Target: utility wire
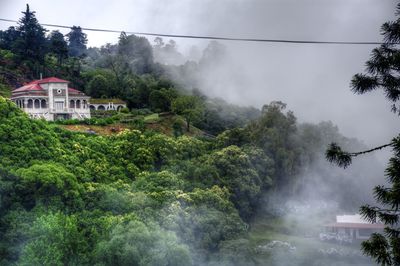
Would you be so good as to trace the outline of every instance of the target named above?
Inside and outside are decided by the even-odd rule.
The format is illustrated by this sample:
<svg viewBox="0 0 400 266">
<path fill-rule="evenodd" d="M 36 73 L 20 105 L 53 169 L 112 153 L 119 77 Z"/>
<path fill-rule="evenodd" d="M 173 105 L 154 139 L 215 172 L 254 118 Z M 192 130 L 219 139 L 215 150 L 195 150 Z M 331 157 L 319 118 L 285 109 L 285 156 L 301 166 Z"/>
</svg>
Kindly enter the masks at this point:
<svg viewBox="0 0 400 266">
<path fill-rule="evenodd" d="M 142 32 L 124 31 L 105 29 L 89 28 L 81 27 L 82 30 L 98 32 L 119 33 L 124 32 L 128 34 L 132 34 L 148 36 L 154 36 L 165 37 L 180 38 L 199 39 L 218 40 L 231 41 L 254 42 L 277 43 L 305 44 L 322 44 L 345 45 L 381 45 L 386 43 L 380 42 L 372 42 L 350 41 L 323 41 L 301 40 L 277 39 L 269 39 L 247 38 L 226 37 L 222 36 L 208 36 L 188 35 L 170 34 L 156 33 Z M 73 27 L 63 25 L 51 24 L 39 23 L 42 25 L 50 27 L 71 29 Z M 18 21 L 14 20 L 0 18 L 0 21 L 10 22 L 14 23 L 18 23 Z M 389 43 L 392 44 L 400 44 L 399 42 Z"/>
</svg>

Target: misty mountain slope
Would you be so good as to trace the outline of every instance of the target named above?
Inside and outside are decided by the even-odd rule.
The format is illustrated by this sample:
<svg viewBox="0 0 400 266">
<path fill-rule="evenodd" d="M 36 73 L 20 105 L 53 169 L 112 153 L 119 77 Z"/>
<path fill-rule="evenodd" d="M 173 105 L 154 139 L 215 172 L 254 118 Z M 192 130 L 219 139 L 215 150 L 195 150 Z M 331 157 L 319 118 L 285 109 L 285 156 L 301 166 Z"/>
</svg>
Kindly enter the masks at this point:
<svg viewBox="0 0 400 266">
<path fill-rule="evenodd" d="M 363 102 L 353 101 L 347 90 L 348 77 L 354 70 L 352 62 L 365 56 L 364 50 L 353 47 L 344 52 L 335 46 L 302 46 L 215 42 L 193 48 L 189 55 L 179 50 L 177 43 L 156 38 L 153 43 L 150 38 L 121 32 L 116 42 L 88 48 L 87 34 L 76 25 L 65 35 L 58 31 L 47 32 L 38 21 L 28 4 L 19 24 L 0 31 L 0 94 L 7 96 L 12 88 L 42 76 L 56 76 L 69 81 L 72 86 L 94 98 L 124 100 L 128 106 L 119 113 L 105 112 L 104 116 L 85 120 L 69 120 L 53 123 L 31 119 L 11 101 L 0 96 L 0 265 L 278 265 L 367 265 L 370 261 L 360 254 L 358 243 L 349 246 L 320 242 L 318 236 L 322 226 L 334 220 L 336 214 L 355 214 L 361 204 L 372 202 L 371 193 L 373 185 L 383 182 L 382 167 L 375 157 L 366 157 L 345 170 L 337 169 L 325 160 L 325 149 L 333 141 L 351 150 L 362 150 L 366 148 L 359 140 L 345 137 L 332 122 L 308 123 L 303 121 L 333 120 L 352 135 L 385 138 L 399 125 L 392 122 L 385 131 L 380 130 L 390 119 L 383 119 L 379 108 L 383 106 L 374 95 Z M 369 111 L 361 114 L 375 130 L 365 131 L 354 110 L 364 110 L 366 105 Z M 210 20 L 218 18 L 220 9 L 207 10 Z M 240 11 L 245 1 L 234 1 L 233 10 Z M 366 5 L 352 6 L 356 10 L 364 10 Z M 260 2 L 250 8 L 266 6 Z M 324 33 L 335 34 L 324 27 Z M 104 17 L 113 12 L 100 12 Z M 345 17 L 353 16 L 355 12 L 348 12 Z"/>
<path fill-rule="evenodd" d="M 276 132 L 286 132 L 287 139 L 293 139 L 297 131 L 292 117 L 273 105 L 264 109 L 264 115 L 247 128 L 232 129 L 212 140 L 203 140 L 184 136 L 176 138 L 148 131 L 126 130 L 114 135 L 106 136 L 66 131 L 44 121 L 31 120 L 11 102 L 1 99 L 0 106 L 1 191 L 1 244 L 2 264 L 23 263 L 48 260 L 54 262 L 88 265 L 101 261 L 107 265 L 125 265 L 125 261 L 136 260 L 140 266 L 149 260 L 155 263 L 160 259 L 178 265 L 223 263 L 232 264 L 240 253 L 234 252 L 241 243 L 249 243 L 247 255 L 257 250 L 247 237 L 248 226 L 245 221 L 250 221 L 261 207 L 266 207 L 262 196 L 292 190 L 298 179 L 295 175 L 285 178 L 286 184 L 276 180 L 283 174 L 306 167 L 296 160 L 289 164 L 277 156 L 284 150 L 289 155 L 301 148 L 294 139 L 288 147 L 280 138 L 276 139 Z M 46 248 L 52 242 L 52 249 Z"/>
</svg>

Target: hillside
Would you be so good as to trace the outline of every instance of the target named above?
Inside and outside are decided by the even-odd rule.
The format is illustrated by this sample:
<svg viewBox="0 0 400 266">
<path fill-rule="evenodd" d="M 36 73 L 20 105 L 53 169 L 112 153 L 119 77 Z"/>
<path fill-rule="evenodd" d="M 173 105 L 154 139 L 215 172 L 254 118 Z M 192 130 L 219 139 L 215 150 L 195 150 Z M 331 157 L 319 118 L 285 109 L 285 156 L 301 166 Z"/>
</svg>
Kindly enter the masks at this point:
<svg viewBox="0 0 400 266">
<path fill-rule="evenodd" d="M 73 26 L 67 34 L 45 29 L 38 21 L 28 4 L 17 26 L 0 32 L 0 265 L 97 265 L 101 266 L 150 265 L 158 266 L 209 265 L 357 265 L 371 263 L 359 251 L 359 242 L 352 246 L 321 242 L 318 236 L 322 227 L 339 213 L 355 213 L 361 204 L 375 202 L 369 192 L 376 184 L 382 168 L 373 157 L 369 157 L 343 172 L 325 160 L 326 149 L 331 142 L 355 151 L 367 149 L 358 139 L 346 138 L 332 122 L 302 123 L 284 102 L 268 100 L 261 108 L 240 106 L 204 94 L 199 86 L 202 73 L 214 74 L 218 89 L 232 84 L 219 84 L 222 72 L 212 73 L 214 60 L 226 56 L 223 44 L 212 41 L 194 59 L 175 65 L 156 61 L 155 56 L 172 62 L 168 55 L 180 55 L 174 42 L 165 43 L 158 37 L 153 45 L 147 38 L 122 32 L 116 43 L 108 43 L 100 47 L 87 47 L 87 36 L 81 27 Z M 79 108 L 88 114 L 71 120 L 69 115 L 43 119 L 33 119 L 9 99 L 12 90 L 41 77 L 55 77 L 67 93 L 71 86 L 77 94 L 90 96 L 94 104 L 119 99 L 128 105 L 118 111 L 104 111 Z M 59 89 L 58 101 L 64 113 L 70 98 Z M 246 93 L 248 84 L 238 76 L 229 81 L 240 85 L 242 94 Z"/>
<path fill-rule="evenodd" d="M 119 114 L 117 119 L 116 119 L 107 125 L 96 125 L 96 120 L 92 121 L 93 125 L 83 122 L 73 122 L 77 124 L 65 125 L 59 125 L 63 128 L 72 131 L 104 135 L 108 135 L 117 134 L 127 129 L 134 129 L 151 130 L 168 136 L 181 135 L 196 137 L 205 137 L 210 135 L 199 129 L 193 126 L 191 128 L 189 132 L 185 127 L 185 123 L 184 119 L 178 115 L 168 114 L 156 114 L 142 115 L 128 115 Z M 60 122 L 67 124 L 70 122 Z"/>
<path fill-rule="evenodd" d="M 203 263 L 234 263 L 243 253 L 237 251 L 238 246 L 249 242 L 250 254 L 256 251 L 253 233 L 259 227 L 251 221 L 250 236 L 247 223 L 253 218 L 264 195 L 273 191 L 285 191 L 296 184 L 296 175 L 288 175 L 290 168 L 281 163 L 267 143 L 274 143 L 280 152 L 284 151 L 288 154 L 283 160 L 293 159 L 292 165 L 296 165 L 297 157 L 288 156 L 303 146 L 301 142 L 291 143 L 297 147 L 286 146 L 295 134 L 305 141 L 305 136 L 294 128 L 291 133 L 287 131 L 288 125 L 293 125 L 292 113 L 284 114 L 275 104 L 266 109 L 262 118 L 245 128 L 227 131 L 213 139 L 198 138 L 186 135 L 170 137 L 171 122 L 178 117 L 168 115 L 160 117 L 154 113 L 143 117 L 144 125 L 142 129 L 130 129 L 127 124 L 120 132 L 110 132 L 117 124 L 89 126 L 99 134 L 87 133 L 84 125 L 60 125 L 39 120 L 31 120 L 10 101 L 0 97 L 0 181 L 1 185 L 0 224 L 0 252 L 4 266 L 17 262 L 24 265 L 36 260 L 42 264 L 68 264 L 91 265 L 101 262 L 110 265 L 123 265 L 126 259 L 142 264 L 143 259 L 159 265 L 168 260 L 173 265 L 186 265 Z M 140 252 L 133 258 L 131 249 L 121 249 L 132 242 Z M 202 132 L 192 127 L 191 135 L 195 136 Z M 283 175 L 287 179 L 285 183 L 277 182 Z M 288 138 L 283 141 L 274 137 L 284 135 Z M 308 147 L 309 156 L 313 157 L 315 152 Z M 94 119 L 90 122 L 107 121 Z M 319 132 L 318 127 L 314 127 L 315 133 Z M 262 261 L 268 258 L 263 255 Z"/>
</svg>

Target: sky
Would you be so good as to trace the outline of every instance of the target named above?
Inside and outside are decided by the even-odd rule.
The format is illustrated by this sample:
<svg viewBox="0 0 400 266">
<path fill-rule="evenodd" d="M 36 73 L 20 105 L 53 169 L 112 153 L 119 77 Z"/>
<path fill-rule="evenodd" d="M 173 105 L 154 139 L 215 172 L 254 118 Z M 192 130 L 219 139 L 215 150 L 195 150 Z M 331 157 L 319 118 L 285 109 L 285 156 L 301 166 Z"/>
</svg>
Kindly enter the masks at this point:
<svg viewBox="0 0 400 266">
<path fill-rule="evenodd" d="M 27 0 L 0 0 L 0 18 L 15 19 L 20 18 L 27 2 L 35 12 L 40 23 L 45 23 L 141 32 L 200 35 L 216 35 L 232 37 L 334 41 L 381 41 L 380 26 L 386 21 L 394 19 L 396 0 L 125 0 L 115 1 L 103 0 L 69 1 Z M 359 46 L 278 44 L 232 42 L 221 42 L 227 47 L 230 58 L 223 77 L 204 77 L 203 90 L 209 95 L 223 98 L 232 103 L 259 107 L 277 99 L 285 102 L 301 122 L 317 122 L 323 120 L 329 120 L 338 125 L 342 133 L 349 137 L 355 137 L 372 146 L 386 143 L 400 131 L 399 117 L 390 112 L 390 106 L 381 91 L 374 92 L 367 95 L 354 95 L 350 90 L 349 84 L 353 75 L 364 71 L 365 63 L 375 45 Z M 118 34 L 87 32 L 90 46 L 98 46 L 117 42 Z M 175 39 L 181 51 L 187 52 L 193 44 L 202 47 L 206 45 L 205 41 Z M 0 21 L 0 29 L 5 29 L 13 24 Z M 152 43 L 154 37 L 148 37 Z M 221 74 L 217 70 L 215 75 Z"/>
</svg>

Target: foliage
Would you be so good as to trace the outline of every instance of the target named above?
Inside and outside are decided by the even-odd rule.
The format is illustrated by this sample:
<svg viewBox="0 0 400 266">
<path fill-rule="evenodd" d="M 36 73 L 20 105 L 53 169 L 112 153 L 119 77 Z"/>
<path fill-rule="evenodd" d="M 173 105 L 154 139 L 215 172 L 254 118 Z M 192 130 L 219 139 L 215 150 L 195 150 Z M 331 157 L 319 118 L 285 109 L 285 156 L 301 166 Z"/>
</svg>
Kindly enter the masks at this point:
<svg viewBox="0 0 400 266">
<path fill-rule="evenodd" d="M 252 166 L 249 157 L 239 148 L 235 146 L 230 146 L 228 147 L 216 152 L 211 155 L 207 163 L 215 167 L 218 174 L 217 178 L 217 182 L 228 188 L 232 194 L 232 200 L 238 209 L 243 218 L 249 218 L 257 205 L 257 201 L 259 198 L 261 191 L 261 180 L 256 170 Z"/>
<path fill-rule="evenodd" d="M 50 35 L 49 40 L 50 44 L 49 51 L 55 54 L 56 55 L 58 64 L 60 65 L 62 64 L 64 59 L 68 58 L 68 47 L 67 43 L 64 38 L 64 35 L 58 31 L 52 31 Z"/>
<path fill-rule="evenodd" d="M 60 32 L 54 31 L 48 37 L 29 8 L 17 28 L 11 27 L 5 31 L 0 31 L 0 94 L 9 95 L 9 88 L 18 86 L 42 73 L 69 80 L 73 86 L 102 101 L 119 98 L 129 105 L 122 113 L 102 112 L 93 113 L 93 119 L 50 122 L 31 119 L 11 102 L 0 97 L 0 265 L 200 265 L 218 259 L 215 263 L 248 262 L 237 257 L 251 255 L 246 239 L 247 222 L 251 220 L 261 203 L 261 196 L 274 192 L 293 192 L 301 167 L 306 168 L 318 155 L 328 139 L 334 135 L 342 145 L 340 135 L 332 125 L 298 125 L 293 112 L 285 112 L 285 103 L 273 102 L 260 110 L 250 107 L 239 107 L 218 99 L 210 99 L 197 88 L 187 92 L 188 87 L 171 80 L 171 69 L 193 74 L 200 67 L 209 66 L 212 58 L 227 55 L 224 46 L 213 41 L 206 49 L 200 62 L 190 62 L 180 66 L 162 66 L 154 61 L 153 54 L 159 61 L 172 62 L 170 54 L 180 55 L 173 41 L 166 44 L 160 39 L 156 39 L 156 46 L 152 47 L 146 38 L 122 33 L 117 44 L 108 44 L 99 48 L 86 48 L 87 37 L 80 27 L 74 26 L 65 38 Z M 104 126 L 125 120 L 124 128 L 131 128 L 109 136 L 63 130 L 58 124 L 71 125 L 78 124 Z M 43 49 L 33 57 L 20 50 L 25 45 L 20 37 L 35 28 L 37 35 L 32 34 L 33 49 L 44 40 Z M 146 129 L 165 120 L 172 125 L 174 138 Z M 219 136 L 204 133 L 205 137 L 191 137 L 202 130 Z M 191 125 L 201 128 L 188 133 Z M 183 135 L 185 121 L 188 134 Z"/>
<path fill-rule="evenodd" d="M 23 248 L 19 264 L 22 265 L 48 265 L 83 264 L 87 263 L 85 254 L 84 253 L 87 249 L 82 232 L 79 231 L 77 217 L 74 215 L 70 216 L 66 216 L 58 212 L 53 214 L 44 215 L 39 217 L 35 220 L 29 233 L 29 237 L 26 244 Z"/>
<path fill-rule="evenodd" d="M 181 96 L 177 98 L 172 102 L 172 111 L 177 114 L 181 115 L 185 118 L 187 131 L 190 131 L 190 124 L 195 122 L 201 119 L 204 108 L 199 98 L 195 96 Z"/>
<path fill-rule="evenodd" d="M 6 85 L 0 83 L 0 96 L 5 97 L 10 97 L 11 95 L 11 89 Z"/>
<path fill-rule="evenodd" d="M 68 43 L 69 55 L 73 57 L 79 57 L 83 55 L 84 55 L 86 49 L 87 37 L 85 33 L 83 33 L 81 27 L 77 26 L 73 26 L 70 31 L 66 36 L 68 40 Z"/>
<path fill-rule="evenodd" d="M 149 104 L 152 109 L 156 112 L 166 112 L 171 111 L 171 103 L 177 96 L 177 92 L 172 89 L 168 89 L 162 88 L 159 90 L 153 90 L 149 95 Z"/>
<path fill-rule="evenodd" d="M 389 164 L 386 171 L 388 186 L 376 186 L 374 190 L 374 195 L 379 206 L 364 205 L 360 209 L 361 214 L 371 222 L 382 221 L 385 225 L 384 233 L 374 233 L 369 240 L 363 242 L 362 247 L 364 253 L 374 258 L 377 263 L 381 265 L 400 265 L 400 231 L 398 227 L 400 220 L 399 208 L 400 202 L 400 138 L 398 137 L 387 144 L 365 151 L 352 153 L 343 151 L 338 145 L 332 144 L 326 154 L 328 160 L 335 162 L 340 166 L 346 167 L 352 162 L 351 158 L 356 156 L 374 151 L 389 146 L 393 147 L 393 157 L 389 160 Z M 400 114 L 397 104 L 400 98 L 400 92 L 398 79 L 399 69 L 398 67 L 400 51 L 397 44 L 400 38 L 398 30 L 400 23 L 400 17 L 397 20 L 383 24 L 382 31 L 385 43 L 372 51 L 371 58 L 367 62 L 366 74 L 356 74 L 353 78 L 351 82 L 352 89 L 354 93 L 361 94 L 379 89 L 383 90 L 387 99 L 392 103 L 392 110 Z M 397 5 L 397 16 L 399 16 L 400 4 Z"/>
<path fill-rule="evenodd" d="M 184 245 L 179 243 L 177 238 L 173 233 L 160 230 L 155 226 L 147 226 L 143 223 L 139 221 L 132 221 L 127 224 L 118 224 L 112 231 L 110 239 L 99 243 L 96 249 L 97 265 L 163 265 L 167 266 L 184 265 L 192 265 L 192 260 L 188 248 Z"/>
<path fill-rule="evenodd" d="M 128 36 L 124 33 L 121 33 L 119 40 L 118 51 L 118 55 L 123 58 L 123 62 L 125 62 L 128 67 L 136 73 L 140 74 L 151 73 L 153 66 L 153 53 L 152 48 L 150 44 L 146 38 L 133 35 Z"/>
<path fill-rule="evenodd" d="M 262 110 L 263 114 L 259 119 L 249 124 L 246 131 L 250 138 L 250 143 L 262 149 L 268 157 L 270 157 L 275 162 L 276 185 L 280 188 L 284 188 L 288 184 L 294 183 L 287 179 L 289 179 L 294 177 L 298 173 L 300 164 L 300 151 L 294 137 L 297 131 L 296 119 L 292 112 L 282 113 L 286 106 L 286 105 L 280 102 L 271 102 L 270 105 L 265 105 Z M 235 137 L 240 139 L 238 140 L 244 143 L 245 137 L 240 135 Z"/>
<path fill-rule="evenodd" d="M 45 205 L 57 205 L 62 204 L 59 208 L 66 207 L 77 208 L 79 203 L 80 193 L 81 188 L 76 177 L 65 169 L 61 165 L 49 163 L 42 164 L 34 164 L 28 168 L 21 168 L 15 171 L 15 174 L 20 177 L 20 180 L 16 190 L 20 193 L 25 195 L 24 200 L 27 206 L 28 207 L 40 204 Z"/>
<path fill-rule="evenodd" d="M 15 41 L 13 49 L 20 55 L 20 60 L 26 60 L 30 61 L 34 63 L 35 61 L 42 62 L 44 61 L 44 55 L 46 50 L 42 47 L 46 47 L 45 30 L 38 22 L 35 16 L 35 12 L 30 11 L 29 5 L 27 3 L 26 7 L 26 11 L 21 13 L 25 14 L 19 21 L 19 26 L 17 29 L 20 36 Z"/>
</svg>

